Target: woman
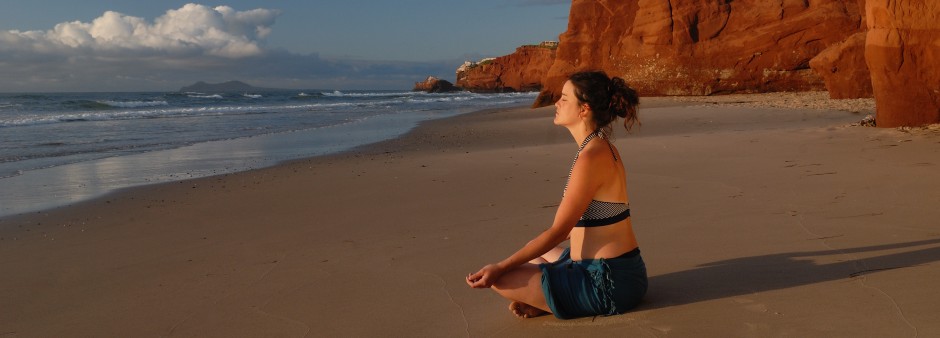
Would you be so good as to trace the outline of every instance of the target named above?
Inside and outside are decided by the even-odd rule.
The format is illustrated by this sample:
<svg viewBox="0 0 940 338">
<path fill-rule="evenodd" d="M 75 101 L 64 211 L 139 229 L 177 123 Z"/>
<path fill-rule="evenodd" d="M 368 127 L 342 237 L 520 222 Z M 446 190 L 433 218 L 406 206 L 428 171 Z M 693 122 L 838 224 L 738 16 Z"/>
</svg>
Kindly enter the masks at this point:
<svg viewBox="0 0 940 338">
<path fill-rule="evenodd" d="M 468 275 L 467 282 L 472 288 L 491 288 L 510 301 L 510 310 L 517 316 L 527 318 L 550 313 L 561 319 L 622 313 L 636 306 L 646 293 L 647 279 L 645 266 L 641 258 L 629 215 L 629 201 L 626 190 L 626 175 L 618 150 L 609 140 L 612 130 L 611 123 L 618 117 L 624 118 L 624 125 L 628 132 L 637 121 L 638 95 L 619 77 L 610 78 L 602 72 L 581 72 L 569 77 L 556 104 L 555 124 L 566 127 L 579 145 L 563 196 L 552 225 L 514 254 L 498 263 L 486 265 L 477 272 Z M 556 246 L 570 238 L 570 248 L 564 249 Z"/>
</svg>

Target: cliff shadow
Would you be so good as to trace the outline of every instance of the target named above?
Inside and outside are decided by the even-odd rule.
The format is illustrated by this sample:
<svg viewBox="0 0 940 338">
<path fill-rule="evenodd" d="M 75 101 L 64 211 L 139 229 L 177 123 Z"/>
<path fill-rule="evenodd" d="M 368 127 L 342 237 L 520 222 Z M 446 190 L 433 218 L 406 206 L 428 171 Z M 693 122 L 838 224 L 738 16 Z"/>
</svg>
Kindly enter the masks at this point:
<svg viewBox="0 0 940 338">
<path fill-rule="evenodd" d="M 758 292 L 776 290 L 831 281 L 849 279 L 883 271 L 913 267 L 940 261 L 940 238 L 910 242 L 808 252 L 795 252 L 740 258 L 704 264 L 693 269 L 649 277 L 649 290 L 645 299 L 635 310 L 644 310 L 677 306 L 711 300 L 746 295 Z M 905 250 L 866 258 L 853 259 L 853 255 L 886 250 Z M 833 263 L 819 264 L 814 260 L 834 261 Z"/>
</svg>

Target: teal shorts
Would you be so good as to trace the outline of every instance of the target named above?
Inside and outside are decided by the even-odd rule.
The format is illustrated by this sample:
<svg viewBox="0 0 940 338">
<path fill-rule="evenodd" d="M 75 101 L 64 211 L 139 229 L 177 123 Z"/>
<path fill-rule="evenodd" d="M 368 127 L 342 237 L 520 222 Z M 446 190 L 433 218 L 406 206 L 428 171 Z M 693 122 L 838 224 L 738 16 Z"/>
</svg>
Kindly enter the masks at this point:
<svg viewBox="0 0 940 338">
<path fill-rule="evenodd" d="M 648 285 L 646 269 L 638 248 L 615 258 L 587 259 L 573 262 L 570 257 L 570 248 L 567 248 L 557 262 L 540 264 L 542 289 L 547 303 L 556 318 L 565 319 L 601 315 L 611 315 L 623 313 L 637 306 L 646 293 Z"/>
</svg>

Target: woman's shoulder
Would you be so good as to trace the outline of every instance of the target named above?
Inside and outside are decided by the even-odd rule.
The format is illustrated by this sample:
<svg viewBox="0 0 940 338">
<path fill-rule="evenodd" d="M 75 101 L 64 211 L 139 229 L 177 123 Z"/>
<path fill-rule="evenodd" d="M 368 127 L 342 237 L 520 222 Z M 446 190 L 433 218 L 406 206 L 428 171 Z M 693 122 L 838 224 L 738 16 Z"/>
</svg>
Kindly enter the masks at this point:
<svg viewBox="0 0 940 338">
<path fill-rule="evenodd" d="M 603 156 L 608 157 L 612 157 L 613 153 L 613 146 L 608 140 L 600 138 L 595 139 L 597 140 L 593 140 L 582 150 L 581 155 L 582 156 L 602 157 Z"/>
<path fill-rule="evenodd" d="M 596 141 L 591 142 L 580 152 L 578 162 L 584 162 L 585 166 L 591 166 L 608 163 L 616 160 L 619 156 L 615 157 L 613 148 L 608 144 L 606 140 L 600 139 Z"/>
</svg>

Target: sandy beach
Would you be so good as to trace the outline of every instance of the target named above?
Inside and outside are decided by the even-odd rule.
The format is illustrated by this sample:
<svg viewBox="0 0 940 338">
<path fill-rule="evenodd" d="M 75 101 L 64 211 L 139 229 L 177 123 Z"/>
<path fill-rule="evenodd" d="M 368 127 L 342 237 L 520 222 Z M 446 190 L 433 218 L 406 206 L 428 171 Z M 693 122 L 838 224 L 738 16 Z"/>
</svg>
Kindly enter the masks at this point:
<svg viewBox="0 0 940 338">
<path fill-rule="evenodd" d="M 748 95 L 724 98 L 642 98 L 640 109 L 641 128 L 628 135 L 618 127 L 616 141 L 628 172 L 633 223 L 651 276 L 647 300 L 632 312 L 617 316 L 561 320 L 548 316 L 525 320 L 512 317 L 504 300 L 493 292 L 468 288 L 463 277 L 483 265 L 506 257 L 551 223 L 576 146 L 566 130 L 552 125 L 553 108 L 490 110 L 426 122 L 405 136 L 343 153 L 287 163 L 270 168 L 130 189 L 68 207 L 0 219 L 0 337 L 98 336 L 103 337 L 181 336 L 186 337 L 493 337 L 649 336 L 696 337 L 877 337 L 940 336 L 940 295 L 935 288 L 940 266 L 940 127 L 889 129 L 853 126 L 873 111 L 871 101 L 832 102 L 819 93 Z"/>
</svg>

